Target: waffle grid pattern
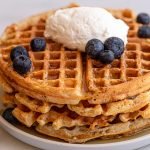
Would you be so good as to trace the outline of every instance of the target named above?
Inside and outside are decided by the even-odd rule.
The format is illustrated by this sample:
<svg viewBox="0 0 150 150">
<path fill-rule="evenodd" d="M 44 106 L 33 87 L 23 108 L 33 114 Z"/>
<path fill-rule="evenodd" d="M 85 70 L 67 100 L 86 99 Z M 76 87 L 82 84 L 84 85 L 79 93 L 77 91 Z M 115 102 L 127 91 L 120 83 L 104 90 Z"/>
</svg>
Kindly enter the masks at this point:
<svg viewBox="0 0 150 150">
<path fill-rule="evenodd" d="M 71 51 L 67 50 L 61 45 L 57 43 L 52 42 L 51 40 L 47 40 L 47 46 L 45 51 L 37 52 L 33 52 L 31 49 L 29 44 L 32 38 L 37 37 L 43 37 L 43 33 L 45 28 L 45 21 L 40 19 L 39 24 L 38 22 L 36 26 L 29 27 L 22 31 L 16 31 L 12 29 L 12 30 L 8 31 L 9 33 L 7 47 L 2 49 L 3 58 L 6 62 L 9 61 L 9 54 L 11 49 L 17 45 L 19 41 L 24 41 L 23 46 L 29 51 L 29 55 L 32 61 L 33 66 L 31 72 L 29 76 L 30 77 L 34 79 L 46 81 L 49 86 L 56 88 L 67 88 L 76 89 L 81 88 L 81 80 L 82 76 L 81 65 L 82 65 L 81 60 L 81 56 L 80 52 L 76 51 Z M 12 45 L 13 42 L 13 47 L 8 45 Z"/>
<path fill-rule="evenodd" d="M 88 80 L 90 81 L 89 85 L 94 91 L 94 87 L 98 88 L 102 87 L 106 87 L 111 85 L 115 85 L 128 81 L 145 74 L 146 73 L 150 71 L 150 61 L 149 63 L 150 57 L 150 44 L 146 43 L 139 44 L 137 43 L 129 43 L 127 45 L 125 53 L 122 55 L 121 59 L 117 60 L 114 60 L 112 64 L 111 65 L 107 65 L 105 66 L 99 62 L 95 61 L 88 58 L 88 60 L 87 67 L 89 76 Z"/>
<path fill-rule="evenodd" d="M 23 45 L 29 52 L 30 57 L 32 61 L 33 66 L 31 72 L 26 77 L 35 81 L 39 81 L 39 83 L 43 83 L 47 86 L 54 89 L 60 89 L 58 94 L 64 95 L 64 89 L 69 89 L 68 91 L 72 92 L 74 97 L 75 96 L 84 94 L 82 90 L 82 83 L 85 82 L 87 86 L 86 90 L 93 91 L 120 84 L 133 79 L 142 75 L 150 71 L 150 64 L 149 60 L 150 56 L 150 44 L 147 42 L 138 42 L 140 41 L 131 42 L 130 39 L 134 38 L 135 39 L 137 31 L 138 26 L 134 19 L 132 12 L 125 10 L 118 13 L 118 11 L 112 11 L 112 12 L 116 18 L 120 18 L 124 20 L 128 24 L 130 28 L 129 32 L 129 42 L 127 45 L 125 52 L 120 59 L 114 60 L 112 64 L 104 66 L 100 62 L 87 58 L 86 63 L 86 68 L 83 68 L 86 72 L 85 76 L 87 80 L 82 81 L 84 75 L 82 70 L 83 64 L 82 60 L 81 53 L 77 51 L 70 51 L 61 45 L 50 40 L 47 40 L 47 46 L 45 51 L 41 52 L 33 52 L 31 49 L 29 44 L 32 38 L 37 37 L 43 37 L 43 33 L 45 28 L 45 19 L 39 19 L 39 22 L 32 26 L 28 26 L 24 29 L 16 29 L 16 25 L 13 25 L 6 30 L 7 36 L 5 40 L 1 49 L 3 59 L 8 65 L 11 64 L 9 57 L 9 54 L 12 48 L 19 44 Z M 130 36 L 130 33 L 134 34 L 134 36 Z"/>
</svg>

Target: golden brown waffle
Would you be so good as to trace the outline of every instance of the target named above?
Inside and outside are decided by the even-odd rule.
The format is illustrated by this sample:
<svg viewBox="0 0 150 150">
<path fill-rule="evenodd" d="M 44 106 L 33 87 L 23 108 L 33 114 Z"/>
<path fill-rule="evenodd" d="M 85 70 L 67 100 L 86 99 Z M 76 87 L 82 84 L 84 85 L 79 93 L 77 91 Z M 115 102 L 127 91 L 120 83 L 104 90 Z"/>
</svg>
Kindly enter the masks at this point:
<svg viewBox="0 0 150 150">
<path fill-rule="evenodd" d="M 70 111 L 64 107 L 60 109 L 56 108 L 56 107 L 48 112 L 49 113 L 42 114 L 32 111 L 27 108 L 23 105 L 21 104 L 17 104 L 17 107 L 13 110 L 13 114 L 20 122 L 29 127 L 31 127 L 36 122 L 42 126 L 43 126 L 49 123 L 52 123 L 53 128 L 56 130 L 57 130 L 64 127 L 69 127 L 67 128 L 78 126 L 83 126 L 88 125 L 91 130 L 97 126 L 101 127 L 108 126 L 110 121 L 111 122 L 116 118 L 113 116 L 98 116 L 94 118 L 92 117 L 83 117 L 76 114 Z"/>
<path fill-rule="evenodd" d="M 45 28 L 45 23 L 47 16 L 55 12 L 52 11 L 29 18 L 21 23 L 10 25 L 5 31 L 1 39 L 0 49 L 1 57 L 0 61 L 1 69 L 1 73 L 5 75 L 7 82 L 18 91 L 39 100 L 45 100 L 49 102 L 61 104 L 78 104 L 82 100 L 89 99 L 89 103 L 97 104 L 110 102 L 119 100 L 134 96 L 149 89 L 150 87 L 150 80 L 149 76 L 150 64 L 149 58 L 150 52 L 149 53 L 150 43 L 145 41 L 139 42 L 138 38 L 132 42 L 130 41 L 133 37 L 129 35 L 129 42 L 125 52 L 121 59 L 115 61 L 110 65 L 105 66 L 88 58 L 85 62 L 82 58 L 81 53 L 77 51 L 71 51 L 65 48 L 60 44 L 54 42 L 50 40 L 47 40 L 47 46 L 45 51 L 41 52 L 32 52 L 29 44 L 32 38 L 37 36 L 43 37 L 43 33 Z M 12 48 L 19 44 L 26 47 L 29 52 L 30 57 L 32 61 L 32 69 L 27 75 L 23 76 L 20 75 L 13 70 L 9 56 Z M 111 10 L 112 14 L 118 18 L 120 18 L 126 21 L 130 27 L 129 33 L 133 31 L 136 36 L 136 29 L 132 25 L 138 26 L 135 21 L 134 13 L 130 10 Z M 86 66 L 82 65 L 86 63 Z"/>
<path fill-rule="evenodd" d="M 52 104 L 33 99 L 28 97 L 23 94 L 18 93 L 12 98 L 14 98 L 14 102 L 17 106 L 15 107 L 13 111 L 13 115 L 21 122 L 25 125 L 29 127 L 31 127 L 36 122 L 41 125 L 45 125 L 49 123 L 52 123 L 55 130 L 56 129 L 57 130 L 63 127 L 69 127 L 80 126 L 89 125 L 91 129 L 98 125 L 99 126 L 107 126 L 110 124 L 108 123 L 112 121 L 116 118 L 113 116 L 98 116 L 94 118 L 95 117 L 88 117 L 80 116 L 74 112 L 69 110 L 66 106 L 54 104 Z"/>
<path fill-rule="evenodd" d="M 128 40 L 129 41 L 126 47 L 125 53 L 123 55 L 120 60 L 115 60 L 111 65 L 107 65 L 105 66 L 102 64 L 88 58 L 87 61 L 87 74 L 88 86 L 91 92 L 92 90 L 94 94 L 94 96 L 92 93 L 92 95 L 89 102 L 92 103 L 106 103 L 111 101 L 115 101 L 118 99 L 123 99 L 127 97 L 131 97 L 150 88 L 147 84 L 149 82 L 149 74 L 145 75 L 145 74 L 149 72 L 150 67 L 149 69 L 150 63 L 146 60 L 149 60 L 150 47 L 150 43 L 149 39 L 142 39 L 137 37 L 137 32 L 140 25 L 135 21 L 136 17 L 133 11 L 129 10 L 130 9 L 120 10 L 113 10 L 109 9 L 109 10 L 115 17 L 123 20 L 127 23 L 129 27 Z"/>
<path fill-rule="evenodd" d="M 50 123 L 44 126 L 40 126 L 40 125 L 36 127 L 36 130 L 41 133 L 46 135 L 59 138 L 71 143 L 83 143 L 89 141 L 89 140 L 98 138 L 103 139 L 111 139 L 118 138 L 122 137 L 129 136 L 142 131 L 146 128 L 149 128 L 150 126 L 150 119 L 144 119 L 140 118 L 134 121 L 129 121 L 125 123 L 120 123 L 108 126 L 109 127 L 100 128 L 90 131 L 85 127 L 77 127 L 71 130 L 64 128 L 58 130 L 54 130 Z"/>
<path fill-rule="evenodd" d="M 73 112 L 74 112 L 80 116 L 89 117 L 95 117 L 100 115 L 109 116 L 116 116 L 117 114 L 126 113 L 130 113 L 138 111 L 147 106 L 150 104 L 150 92 L 147 92 L 143 93 L 134 98 L 130 99 L 125 99 L 121 101 L 108 103 L 103 105 L 92 105 L 87 102 L 83 101 L 76 105 L 67 105 L 67 109 L 68 109 Z M 40 113 L 48 113 L 53 107 L 62 108 L 66 105 L 55 104 L 53 103 L 49 103 L 37 100 L 20 93 L 18 93 L 14 95 L 12 94 L 5 94 L 6 99 L 13 99 L 13 102 L 14 100 L 16 104 L 21 104 L 28 108 L 29 110 Z"/>
<path fill-rule="evenodd" d="M 4 56 L 2 62 L 4 66 L 3 68 L 7 68 L 11 75 L 9 77 L 6 75 L 7 80 L 12 86 L 21 91 L 34 97 L 44 99 L 43 95 L 49 95 L 48 97 L 54 102 L 62 103 L 66 103 L 70 100 L 70 103 L 74 103 L 74 97 L 80 97 L 81 95 L 82 67 L 80 52 L 74 51 L 75 52 L 69 51 L 65 51 L 65 48 L 64 48 L 60 45 L 50 41 L 49 40 L 46 50 L 42 52 L 32 52 L 30 48 L 29 43 L 27 44 L 20 44 L 27 48 L 32 61 L 32 68 L 31 72 L 24 77 L 21 76 L 15 72 L 12 68 L 8 66 L 10 62 L 9 56 L 10 52 L 10 51 L 14 45 L 4 48 L 1 49 L 2 55 Z M 33 37 L 40 36 L 36 34 L 36 32 L 31 35 L 31 38 L 27 40 L 29 40 Z M 21 37 L 18 37 L 19 42 Z M 16 31 L 15 34 L 19 34 Z M 39 88 L 40 92 L 37 92 Z M 35 29 L 34 28 L 33 26 L 33 32 Z M 37 27 L 38 32 L 40 32 Z M 15 80 L 17 79 L 18 83 Z M 19 30 L 18 32 L 21 34 Z M 4 69 L 2 72 L 4 73 Z M 22 84 L 20 87 L 20 83 Z M 72 97 L 72 99 L 69 98 Z"/>
<path fill-rule="evenodd" d="M 57 137 L 64 140 L 75 143 L 80 143 L 96 138 L 114 138 L 123 136 L 135 133 L 144 128 L 150 126 L 150 122 L 148 118 L 150 117 L 149 106 L 144 107 L 139 111 L 138 115 L 134 116 L 132 115 L 126 117 L 123 113 L 122 115 L 121 113 L 118 119 L 116 117 L 118 116 L 104 116 L 102 115 L 94 118 L 92 117 L 83 117 L 73 113 L 68 110 L 65 107 L 51 110 L 47 113 L 43 114 L 40 114 L 36 112 L 34 112 L 28 109 L 24 106 L 20 104 L 20 105 L 16 104 L 19 105 L 14 109 L 13 114 L 18 120 L 30 128 L 32 125 L 36 126 L 37 131 L 47 135 Z M 119 120 L 123 115 L 126 120 L 122 121 L 121 119 Z M 137 111 L 133 113 L 137 114 Z M 141 116 L 143 118 L 138 118 Z M 136 121 L 131 121 L 134 120 Z M 126 123 L 121 123 L 124 122 Z"/>
<path fill-rule="evenodd" d="M 86 105 L 85 102 L 80 103 L 76 105 L 68 105 L 68 107 L 70 110 L 75 112 L 81 116 L 86 116 L 95 117 L 99 115 L 111 116 L 112 115 L 114 116 L 121 113 L 128 113 L 137 111 L 146 106 L 150 103 L 150 92 L 146 92 L 141 94 L 136 97 L 129 99 L 125 99 L 121 101 L 113 102 L 102 105 L 91 105 L 86 102 Z"/>
<path fill-rule="evenodd" d="M 91 92 L 92 90 L 94 95 L 91 96 L 90 103 L 106 103 L 111 101 L 115 101 L 119 99 L 123 99 L 127 97 L 131 97 L 149 89 L 150 88 L 148 84 L 150 81 L 150 77 L 149 79 L 150 73 L 149 74 L 150 68 L 150 63 L 149 59 L 150 53 L 149 48 L 150 50 L 150 43 L 145 43 L 147 42 L 141 43 L 141 44 L 137 42 L 138 43 L 128 43 L 125 51 L 121 58 L 117 60 L 114 60 L 112 64 L 108 65 L 104 65 L 99 62 L 93 60 L 88 58 L 87 61 L 87 76 L 88 86 Z"/>
<path fill-rule="evenodd" d="M 135 120 L 140 116 L 141 116 L 146 119 L 149 118 L 150 118 L 150 104 L 144 107 L 144 108 L 139 111 L 132 112 L 128 113 L 120 114 L 119 117 L 122 122 L 126 122 L 130 120 Z"/>
<path fill-rule="evenodd" d="M 32 111 L 22 104 L 17 102 L 17 107 L 14 109 L 13 114 L 18 120 L 27 126 L 30 127 L 34 125 L 36 128 L 38 132 L 51 136 L 57 137 L 64 140 L 74 143 L 82 143 L 95 138 L 116 138 L 124 136 L 129 136 L 130 134 L 134 134 L 142 130 L 142 129 L 150 126 L 150 122 L 148 118 L 150 118 L 150 116 L 149 105 L 144 106 L 140 111 L 136 111 L 129 114 L 127 113 L 121 114 L 119 115 L 120 121 L 115 117 L 117 116 L 101 116 L 103 115 L 96 117 L 83 117 L 73 113 L 69 111 L 66 107 L 62 108 L 58 108 L 58 110 L 55 106 L 55 109 L 49 111 L 48 113 L 42 114 Z M 143 118 L 138 118 L 141 116 Z"/>
<path fill-rule="evenodd" d="M 50 122 L 50 121 L 54 122 L 56 118 L 59 125 L 61 121 L 61 126 L 66 126 L 64 122 L 68 122 L 64 120 L 68 120 L 69 116 L 67 115 L 72 114 L 74 114 L 70 116 L 74 116 L 72 120 L 70 119 L 68 125 L 72 126 L 73 125 L 74 127 L 76 122 L 81 124 L 85 122 L 85 117 L 86 119 L 87 120 L 91 120 L 96 119 L 103 116 L 103 118 L 111 116 L 116 116 L 120 114 L 125 116 L 125 114 L 130 114 L 138 112 L 138 116 L 142 116 L 144 118 L 150 118 L 149 114 L 148 109 L 149 111 L 150 97 L 150 92 L 146 92 L 141 94 L 133 99 L 127 99 L 120 101 L 116 102 L 112 102 L 104 105 L 96 105 L 91 106 L 87 104 L 83 103 L 82 107 L 79 105 L 75 106 L 67 105 L 69 106 L 53 104 L 36 100 L 19 93 L 15 94 L 15 98 L 14 101 L 18 107 L 17 106 L 17 111 L 23 112 L 23 113 L 27 111 L 27 115 L 29 111 L 30 112 L 36 112 L 40 114 L 40 115 L 37 120 L 37 121 L 40 125 L 44 125 Z M 95 112 L 97 111 L 97 106 L 101 107 L 101 112 L 100 114 L 98 113 L 93 116 L 90 112 L 87 116 L 88 110 Z M 82 113 L 80 111 L 84 110 Z M 54 123 L 56 124 L 55 127 L 58 123 Z M 17 115 L 17 119 L 19 115 Z M 73 124 L 70 122 L 74 122 Z"/>
</svg>

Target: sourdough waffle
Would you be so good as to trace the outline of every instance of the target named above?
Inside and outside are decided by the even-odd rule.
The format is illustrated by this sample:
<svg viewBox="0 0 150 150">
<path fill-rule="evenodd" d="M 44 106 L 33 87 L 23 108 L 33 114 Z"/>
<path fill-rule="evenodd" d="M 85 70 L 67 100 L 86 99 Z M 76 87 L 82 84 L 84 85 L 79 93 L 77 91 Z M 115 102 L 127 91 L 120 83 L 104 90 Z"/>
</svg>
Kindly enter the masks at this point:
<svg viewBox="0 0 150 150">
<path fill-rule="evenodd" d="M 45 29 L 45 24 L 47 16 L 54 13 L 54 11 L 52 11 L 28 18 L 28 19 L 20 23 L 14 24 L 8 27 L 1 38 L 0 51 L 1 56 L 0 63 L 1 67 L 0 71 L 5 77 L 7 82 L 18 91 L 32 97 L 36 99 L 43 100 L 54 103 L 63 104 L 78 104 L 82 100 L 89 100 L 89 103 L 96 104 L 101 104 L 113 101 L 117 101 L 123 99 L 137 95 L 150 89 L 150 80 L 149 76 L 150 64 L 149 57 L 150 59 L 150 43 L 143 39 L 139 43 L 139 39 L 140 38 L 136 37 L 137 31 L 136 27 L 140 26 L 135 22 L 134 13 L 130 10 L 110 10 L 111 13 L 118 18 L 120 18 L 127 22 L 130 27 L 128 38 L 129 40 L 124 54 L 120 60 L 116 60 L 110 65 L 105 66 L 100 63 L 95 61 L 88 58 L 86 60 L 82 59 L 81 53 L 77 51 L 71 51 L 65 48 L 60 44 L 47 39 L 47 46 L 45 51 L 41 52 L 35 52 L 31 51 L 29 44 L 33 37 L 44 37 L 43 33 Z M 9 57 L 11 49 L 17 45 L 23 45 L 28 51 L 30 57 L 32 61 L 32 68 L 29 73 L 24 76 L 21 76 L 12 69 L 11 61 Z M 132 36 L 131 37 L 131 32 L 134 33 L 134 37 Z M 134 38 L 134 42 L 131 40 Z M 86 63 L 86 66 L 82 65 Z"/>
<path fill-rule="evenodd" d="M 25 125 L 29 127 L 30 127 L 36 123 L 36 122 L 41 126 L 51 123 L 54 130 L 58 130 L 62 128 L 67 128 L 79 126 L 89 126 L 89 129 L 92 130 L 96 128 L 97 127 L 103 127 L 108 126 L 112 124 L 116 124 L 112 122 L 115 120 L 115 119 L 119 122 L 125 122 L 135 120 L 141 117 L 145 119 L 149 119 L 150 117 L 149 105 L 148 105 L 144 108 L 142 110 L 136 111 L 131 113 L 119 114 L 119 119 L 116 119 L 117 117 L 117 115 L 113 116 L 106 116 L 102 115 L 92 118 L 94 117 L 83 117 L 78 115 L 73 112 L 69 111 L 68 109 L 64 109 L 65 107 L 61 109 L 57 109 L 55 108 L 49 111 L 48 113 L 42 114 L 32 111 L 28 109 L 24 106 L 20 104 L 13 110 L 13 115 L 21 122 Z"/>
<path fill-rule="evenodd" d="M 6 76 L 8 82 L 16 89 L 20 90 L 27 94 L 32 93 L 33 93 L 38 96 L 36 96 L 37 99 L 39 97 L 37 93 L 41 94 L 42 99 L 44 95 L 48 95 L 48 93 L 54 97 L 53 100 L 59 103 L 67 103 L 68 99 L 68 98 L 72 97 L 77 96 L 77 97 L 81 95 L 81 81 L 82 75 L 81 56 L 80 52 L 74 51 L 75 52 L 69 51 L 65 51 L 65 47 L 64 49 L 61 45 L 49 41 L 49 44 L 47 44 L 47 50 L 46 50 L 42 52 L 33 52 L 29 50 L 29 54 L 31 58 L 33 66 L 32 67 L 32 71 L 25 77 L 23 77 L 19 75 L 11 69 L 12 70 L 6 70 L 12 75 L 10 79 L 10 77 Z M 2 53 L 6 53 L 7 50 L 8 53 L 4 55 L 6 56 L 4 61 L 3 59 L 3 64 L 7 69 L 10 68 L 8 63 L 6 63 L 6 59 L 9 61 L 6 57 L 10 57 L 7 55 L 12 47 L 7 47 L 6 49 L 2 47 Z M 18 78 L 18 82 L 22 84 L 21 89 L 17 86 L 20 86 L 13 80 Z M 29 49 L 30 49 L 29 44 L 21 44 L 24 46 L 28 49 Z M 67 99 L 61 102 L 60 98 L 64 96 Z M 69 101 L 69 102 L 73 103 L 75 99 Z M 37 92 L 39 88 L 40 90 L 41 88 L 41 92 Z M 36 34 L 32 37 L 37 36 Z M 66 93 L 66 95 L 63 94 Z"/>
<path fill-rule="evenodd" d="M 41 125 L 44 125 L 50 122 L 52 122 L 55 129 L 58 129 L 64 126 L 69 127 L 77 126 L 90 125 L 92 129 L 95 125 L 99 124 L 100 126 L 104 126 L 108 125 L 108 121 L 112 121 L 115 117 L 111 116 L 98 116 L 94 118 L 89 116 L 89 117 L 80 116 L 76 113 L 72 111 L 69 110 L 66 105 L 61 105 L 48 103 L 33 99 L 24 95 L 25 94 L 23 94 L 18 93 L 14 95 L 14 101 L 16 105 L 16 106 L 14 109 L 13 114 L 18 120 L 24 124 L 29 127 L 33 125 L 36 121 Z"/>
<path fill-rule="evenodd" d="M 147 106 L 150 104 L 150 92 L 146 92 L 144 93 L 143 93 L 134 98 L 130 99 L 125 99 L 121 101 L 108 103 L 103 105 L 92 105 L 85 101 L 83 101 L 76 105 L 66 105 L 66 107 L 71 111 L 79 115 L 79 116 L 88 117 L 95 117 L 100 115 L 109 116 L 116 116 L 117 114 L 121 114 L 130 113 L 138 111 Z M 49 112 L 53 107 L 62 108 L 65 106 L 65 105 L 56 104 L 52 103 L 49 103 L 37 100 L 27 96 L 21 93 L 16 93 L 15 95 L 11 94 L 12 95 L 5 93 L 4 95 L 5 99 L 5 103 L 10 100 L 11 103 L 14 103 L 23 105 L 32 111 L 44 114 Z"/>
<path fill-rule="evenodd" d="M 149 70 L 150 64 L 149 58 L 150 50 L 149 52 L 150 47 L 150 43 L 145 42 L 141 43 L 131 43 L 129 42 L 124 53 L 120 59 L 118 59 L 114 60 L 112 64 L 108 65 L 104 65 L 94 60 L 87 58 L 87 76 L 88 86 L 91 92 L 92 91 L 94 92 L 93 93 L 90 100 L 90 103 L 106 103 L 111 101 L 115 101 L 119 99 L 123 99 L 127 97 L 131 97 L 136 95 L 150 88 L 148 84 L 150 81 L 149 75 L 150 76 Z"/>
<path fill-rule="evenodd" d="M 80 52 L 76 51 L 72 52 L 73 51 L 66 51 L 62 45 L 53 42 L 49 40 L 47 42 L 47 47 L 45 51 L 41 52 L 33 52 L 30 48 L 29 44 L 32 38 L 37 36 L 43 37 L 43 33 L 45 28 L 45 24 L 46 16 L 53 12 L 49 12 L 36 16 L 32 17 L 18 24 L 14 24 L 8 27 L 2 37 L 1 41 L 3 44 L 1 45 L 2 63 L 4 66 L 1 71 L 6 77 L 8 82 L 16 89 L 21 91 L 36 98 L 47 99 L 47 98 L 59 103 L 79 103 L 75 100 L 80 101 L 82 93 L 81 92 L 82 67 L 81 56 Z M 32 61 L 32 69 L 29 74 L 23 77 L 14 72 L 10 65 L 11 65 L 9 57 L 11 49 L 18 44 L 22 45 L 28 49 L 30 57 Z M 8 69 L 7 71 L 12 75 L 6 75 L 6 68 Z"/>
<path fill-rule="evenodd" d="M 150 127 L 150 119 L 144 119 L 140 118 L 134 121 L 129 121 L 125 123 L 122 123 L 114 124 L 110 126 L 102 128 L 99 128 L 92 131 L 90 131 L 85 127 L 77 127 L 71 130 L 64 128 L 58 130 L 54 130 L 52 126 L 49 124 L 48 124 L 44 126 L 40 126 L 40 125 L 36 127 L 36 130 L 41 133 L 46 135 L 59 138 L 71 143 L 83 143 L 89 141 L 89 140 L 98 138 L 105 139 L 111 139 L 123 137 L 132 135 L 139 132 L 143 131 L 143 129 L 148 128 Z"/>
<path fill-rule="evenodd" d="M 83 117 L 78 115 L 74 113 L 69 111 L 68 109 L 64 109 L 65 107 L 61 109 L 55 108 L 54 109 L 49 111 L 48 113 L 42 114 L 32 111 L 28 109 L 24 106 L 20 104 L 18 104 L 18 106 L 14 108 L 13 113 L 14 116 L 22 123 L 28 127 L 30 127 L 36 123 L 36 122 L 42 126 L 43 126 L 49 123 L 52 123 L 53 128 L 56 130 L 57 130 L 64 127 L 69 127 L 67 128 L 78 126 L 83 126 L 88 125 L 91 130 L 97 126 L 101 127 L 108 126 L 110 121 L 111 122 L 116 118 L 113 116 L 99 116 L 94 118 L 92 117 Z"/>
<path fill-rule="evenodd" d="M 52 104 L 45 102 L 44 102 L 30 98 L 24 95 L 19 93 L 15 94 L 15 99 L 14 101 L 17 106 L 14 110 L 14 112 L 20 112 L 14 114 L 17 118 L 24 115 L 20 115 L 22 111 L 22 114 L 26 113 L 25 117 L 30 112 L 40 113 L 39 114 L 39 116 L 36 121 L 41 125 L 44 125 L 52 121 L 52 122 L 56 120 L 55 126 L 56 126 L 61 123 L 61 128 L 66 122 L 70 122 L 66 125 L 74 126 L 79 123 L 79 124 L 86 123 L 91 123 L 91 121 L 99 119 L 105 119 L 112 116 L 113 116 L 114 119 L 118 114 L 120 116 L 118 117 L 124 116 L 124 119 L 127 114 L 130 114 L 130 119 L 132 120 L 133 115 L 131 114 L 137 114 L 135 119 L 140 116 L 146 119 L 146 118 L 150 118 L 150 110 L 149 112 L 150 104 L 150 96 L 149 92 L 147 92 L 141 94 L 135 98 L 131 100 L 124 100 L 116 102 L 112 102 L 107 104 L 104 105 L 106 106 L 101 106 L 102 110 L 103 110 L 101 114 L 96 114 L 93 118 L 93 115 L 89 114 L 89 116 L 86 116 L 86 109 L 94 109 L 92 110 L 94 113 L 97 109 L 96 107 L 92 106 L 88 108 L 87 106 L 89 106 L 87 104 L 81 107 L 77 106 L 78 109 L 70 109 L 70 106 L 62 105 Z M 80 114 L 81 110 L 85 110 L 84 114 Z M 75 122 L 74 123 L 70 123 L 73 122 Z"/>
</svg>

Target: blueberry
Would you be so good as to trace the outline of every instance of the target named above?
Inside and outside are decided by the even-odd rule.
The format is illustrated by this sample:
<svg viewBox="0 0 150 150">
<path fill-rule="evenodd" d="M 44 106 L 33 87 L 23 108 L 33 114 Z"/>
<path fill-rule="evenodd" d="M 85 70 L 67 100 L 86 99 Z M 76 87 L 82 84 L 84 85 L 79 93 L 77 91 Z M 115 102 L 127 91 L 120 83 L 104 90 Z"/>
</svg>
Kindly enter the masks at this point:
<svg viewBox="0 0 150 150">
<path fill-rule="evenodd" d="M 12 113 L 13 109 L 14 108 L 7 108 L 3 113 L 2 115 L 4 119 L 8 121 L 9 123 L 13 124 L 17 124 L 18 122 L 18 120 L 14 117 Z"/>
<path fill-rule="evenodd" d="M 13 61 L 17 56 L 24 55 L 29 56 L 27 50 L 26 51 L 25 47 L 21 46 L 17 46 L 17 47 L 12 48 L 10 55 L 11 60 Z"/>
<path fill-rule="evenodd" d="M 103 49 L 104 51 L 104 46 L 102 42 L 100 40 L 96 39 L 92 39 L 88 41 L 85 48 L 86 53 L 92 58 L 94 59 L 98 59 L 99 54 Z"/>
<path fill-rule="evenodd" d="M 30 70 L 31 66 L 31 61 L 28 57 L 24 55 L 21 55 L 17 57 L 13 60 L 13 66 L 14 70 L 20 74 L 25 74 Z"/>
<path fill-rule="evenodd" d="M 35 37 L 37 38 L 32 39 L 30 43 L 30 44 L 32 51 L 44 51 L 46 47 L 46 40 L 44 38 L 40 37 Z"/>
<path fill-rule="evenodd" d="M 146 25 L 150 23 L 150 18 L 149 14 L 145 13 L 140 13 L 137 17 L 137 19 L 136 19 L 138 23 L 145 24 Z"/>
<path fill-rule="evenodd" d="M 138 33 L 138 37 L 143 38 L 150 38 L 150 26 L 145 25 L 140 27 L 139 28 L 137 35 Z"/>
<path fill-rule="evenodd" d="M 119 58 L 120 58 L 124 51 L 124 44 L 123 40 L 117 37 L 111 37 L 107 39 L 104 44 L 104 49 L 106 50 L 110 50 L 114 53 L 114 57 L 118 59 Z"/>
<path fill-rule="evenodd" d="M 99 56 L 99 60 L 104 64 L 111 64 L 109 63 L 113 62 L 114 58 L 115 60 L 114 53 L 110 50 L 105 50 L 101 52 L 100 52 Z"/>
</svg>

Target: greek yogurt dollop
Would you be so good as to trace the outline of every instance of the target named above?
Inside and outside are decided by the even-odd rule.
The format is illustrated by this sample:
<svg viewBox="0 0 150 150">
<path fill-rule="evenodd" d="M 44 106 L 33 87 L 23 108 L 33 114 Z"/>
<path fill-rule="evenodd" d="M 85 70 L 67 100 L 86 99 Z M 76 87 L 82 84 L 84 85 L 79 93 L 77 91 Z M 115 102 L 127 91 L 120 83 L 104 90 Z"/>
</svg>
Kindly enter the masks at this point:
<svg viewBox="0 0 150 150">
<path fill-rule="evenodd" d="M 66 47 L 72 49 L 76 49 L 84 52 L 85 50 L 86 43 L 91 39 L 96 38 L 104 42 L 107 38 L 112 37 L 116 37 L 121 38 L 124 42 L 124 44 L 127 44 L 127 36 L 129 27 L 127 26 L 125 22 L 119 19 L 114 18 L 111 13 L 110 13 L 106 10 L 102 8 L 92 7 L 76 7 L 74 8 L 62 9 L 57 11 L 52 15 L 48 17 L 46 25 L 45 34 L 44 32 L 45 37 L 50 38 L 53 40 L 62 44 Z"/>
</svg>

